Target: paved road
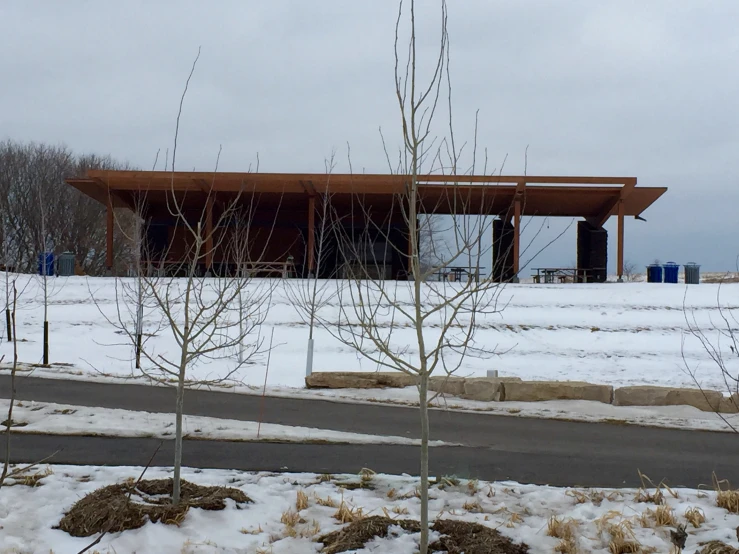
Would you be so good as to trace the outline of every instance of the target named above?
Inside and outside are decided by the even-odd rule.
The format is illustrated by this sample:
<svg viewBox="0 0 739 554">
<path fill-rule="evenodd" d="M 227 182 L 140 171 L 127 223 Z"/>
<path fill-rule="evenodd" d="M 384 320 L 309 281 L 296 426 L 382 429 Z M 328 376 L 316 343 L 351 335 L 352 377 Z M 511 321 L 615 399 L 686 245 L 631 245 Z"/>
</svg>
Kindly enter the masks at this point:
<svg viewBox="0 0 739 554">
<path fill-rule="evenodd" d="M 561 485 L 608 486 L 638 485 L 637 468 L 657 481 L 665 477 L 673 485 L 696 486 L 710 481 L 711 473 L 739 482 L 739 467 L 733 462 L 739 458 L 739 438 L 734 434 L 645 428 L 634 426 L 595 424 L 452 412 L 435 410 L 431 414 L 432 438 L 466 445 L 433 449 L 431 466 L 434 473 Z M 417 451 L 414 447 L 366 445 L 309 445 L 186 441 L 185 464 L 197 467 L 213 467 L 276 471 L 286 466 L 291 471 L 356 472 L 363 467 L 390 473 L 418 473 Z M 266 398 L 263 421 L 363 433 L 418 437 L 418 425 L 416 409 L 375 405 L 360 405 L 302 399 Z M 139 385 L 120 385 L 21 377 L 17 385 L 18 399 L 170 413 L 175 394 L 169 389 Z M 91 437 L 14 436 L 11 454 L 19 461 L 40 459 L 61 447 L 65 448 L 54 459 L 55 463 L 144 464 L 155 447 L 153 440 Z M 259 417 L 261 398 L 227 392 L 187 391 L 184 410 L 189 414 L 254 421 Z M 156 463 L 169 465 L 171 443 L 167 442 Z M 0 398 L 9 396 L 9 379 L 3 375 L 0 379 Z"/>
</svg>

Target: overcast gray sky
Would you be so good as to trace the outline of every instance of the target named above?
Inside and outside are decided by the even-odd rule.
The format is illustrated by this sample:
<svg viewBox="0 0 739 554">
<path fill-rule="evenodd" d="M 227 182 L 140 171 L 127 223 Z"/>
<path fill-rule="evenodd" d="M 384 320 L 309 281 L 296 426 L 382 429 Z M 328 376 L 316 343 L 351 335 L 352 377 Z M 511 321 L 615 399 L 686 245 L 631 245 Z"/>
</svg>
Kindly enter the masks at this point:
<svg viewBox="0 0 739 554">
<path fill-rule="evenodd" d="M 222 144 L 221 170 L 244 171 L 259 158 L 262 172 L 321 172 L 324 158 L 335 148 L 344 171 L 347 141 L 351 146 L 354 170 L 387 171 L 377 127 L 396 145 L 399 131 L 393 80 L 393 36 L 398 4 L 394 1 L 299 0 L 139 1 L 65 1 L 1 0 L 0 5 L 0 139 L 64 143 L 76 151 L 106 154 L 149 169 L 157 151 L 171 146 L 179 95 L 199 45 L 203 50 L 184 107 L 177 168 L 211 170 Z M 479 109 L 479 141 L 496 167 L 507 157 L 504 173 L 521 174 L 528 144 L 528 174 L 609 175 L 637 176 L 641 186 L 668 186 L 669 192 L 644 214 L 647 222 L 626 220 L 626 257 L 639 265 L 659 260 L 694 261 L 711 270 L 733 270 L 738 250 L 739 98 L 739 1 L 697 2 L 693 0 L 450 0 L 449 17 L 456 130 L 459 137 L 470 138 L 475 110 Z M 419 0 L 419 56 L 431 59 L 438 37 L 438 1 Z M 568 264 L 575 259 L 575 225 L 533 265 Z M 548 238 L 571 222 L 549 222 Z M 612 221 L 610 260 L 615 262 L 615 228 Z"/>
</svg>

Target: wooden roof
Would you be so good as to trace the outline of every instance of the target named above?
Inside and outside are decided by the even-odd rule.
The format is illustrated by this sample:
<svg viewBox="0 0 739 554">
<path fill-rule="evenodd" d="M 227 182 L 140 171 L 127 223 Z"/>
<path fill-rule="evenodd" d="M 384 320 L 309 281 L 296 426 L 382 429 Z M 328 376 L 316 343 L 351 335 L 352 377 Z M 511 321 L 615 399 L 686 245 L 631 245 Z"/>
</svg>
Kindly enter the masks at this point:
<svg viewBox="0 0 739 554">
<path fill-rule="evenodd" d="M 522 216 L 557 216 L 589 218 L 602 223 L 615 212 L 618 201 L 623 199 L 625 216 L 639 216 L 666 191 L 666 187 L 637 187 L 636 177 L 538 176 L 424 175 L 418 177 L 422 212 L 440 214 L 463 213 L 474 214 L 505 214 L 516 198 L 521 200 Z M 381 174 L 320 174 L 130 171 L 90 170 L 85 178 L 68 179 L 66 183 L 106 205 L 109 197 L 115 207 L 132 207 L 135 193 L 147 191 L 146 201 L 151 205 L 165 202 L 166 192 L 192 193 L 193 197 L 203 196 L 211 190 L 218 195 L 226 196 L 243 192 L 296 198 L 315 194 L 352 195 L 367 196 L 378 200 L 402 193 L 410 176 Z"/>
</svg>

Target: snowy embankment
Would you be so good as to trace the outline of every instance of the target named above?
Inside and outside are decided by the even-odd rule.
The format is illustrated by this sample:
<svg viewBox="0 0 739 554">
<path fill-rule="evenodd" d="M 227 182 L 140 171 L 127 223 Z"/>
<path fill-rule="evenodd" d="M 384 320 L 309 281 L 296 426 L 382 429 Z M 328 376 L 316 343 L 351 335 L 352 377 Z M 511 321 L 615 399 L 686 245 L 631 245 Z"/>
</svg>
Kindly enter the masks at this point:
<svg viewBox="0 0 739 554">
<path fill-rule="evenodd" d="M 613 542 L 626 548 L 617 552 L 671 552 L 670 533 L 680 524 L 687 526 L 686 552 L 695 552 L 704 541 L 719 540 L 736 547 L 739 516 L 718 505 L 715 490 L 656 489 L 647 483 L 647 490 L 568 489 L 503 482 L 491 483 L 448 478 L 430 488 L 432 519 L 458 520 L 482 523 L 516 542 L 526 543 L 531 552 L 574 552 L 606 554 Z M 196 484 L 236 487 L 254 502 L 238 508 L 228 499 L 225 511 L 189 510 L 179 525 L 147 523 L 139 529 L 107 534 L 95 548 L 96 552 L 124 554 L 136 552 L 185 553 L 231 552 L 236 553 L 303 554 L 320 551 L 322 545 L 316 539 L 345 526 L 351 520 L 383 515 L 393 519 L 419 519 L 419 500 L 415 494 L 416 480 L 412 477 L 376 475 L 366 471 L 363 476 L 249 473 L 229 470 L 183 470 L 183 478 Z M 140 476 L 141 468 L 54 466 L 35 488 L 22 485 L 3 488 L 0 497 L 0 552 L 32 552 L 77 553 L 96 537 L 74 538 L 55 527 L 75 502 L 100 487 Z M 411 554 L 417 551 L 418 534 L 390 526 L 388 537 L 370 539 L 357 553 Z M 166 469 L 150 468 L 144 478 L 157 480 L 171 475 Z M 438 533 L 432 532 L 432 541 L 438 539 Z M 627 549 L 642 545 L 643 550 Z"/>
<path fill-rule="evenodd" d="M 170 414 L 152 413 L 117 409 L 93 408 L 61 404 L 18 401 L 13 409 L 13 433 L 36 433 L 62 435 L 70 435 L 134 437 L 150 437 L 164 439 L 174 439 L 174 417 Z M 404 437 L 361 434 L 305 427 L 274 424 L 187 415 L 183 415 L 183 437 L 192 439 L 239 441 L 324 442 L 352 444 L 387 444 L 420 445 L 420 441 Z M 0 400 L 0 414 L 7 414 L 9 405 L 8 400 Z M 431 447 L 447 444 L 441 441 L 431 441 Z"/>
<path fill-rule="evenodd" d="M 500 313 L 478 317 L 476 343 L 487 349 L 493 349 L 500 354 L 487 359 L 467 358 L 458 373 L 464 376 L 484 376 L 489 369 L 528 380 L 579 380 L 618 386 L 644 384 L 684 387 L 696 386 L 686 371 L 682 353 L 705 387 L 724 389 L 722 378 L 697 341 L 688 338 L 683 345 L 685 322 L 683 302 L 696 313 L 699 323 L 708 328 L 721 322 L 717 308 L 718 284 L 693 286 L 638 283 L 609 284 L 508 285 L 501 290 L 498 304 Z M 132 348 L 123 334 L 105 320 L 118 321 L 115 279 L 74 277 L 53 279 L 49 308 L 51 361 L 71 364 L 79 371 L 125 377 L 136 374 L 132 363 Z M 303 387 L 308 329 L 291 303 L 283 282 L 277 285 L 261 335 L 268 338 L 274 328 L 274 342 L 267 386 Z M 21 291 L 17 319 L 21 362 L 41 362 L 43 309 L 38 278 L 20 276 L 18 287 Z M 371 371 L 378 368 L 320 328 L 316 330 L 314 370 L 319 371 Z M 266 356 L 260 357 L 234 375 L 243 384 L 260 387 L 264 384 Z M 200 364 L 189 376 L 193 379 L 213 379 L 226 374 L 233 364 L 226 360 Z M 159 353 L 172 353 L 176 345 L 170 331 L 164 328 L 148 343 Z M 724 284 L 721 297 L 724 305 L 739 305 L 739 284 Z M 410 355 L 414 354 L 411 329 L 398 328 L 392 333 L 395 345 L 411 344 Z M 337 298 L 322 311 L 328 319 L 338 319 Z M 0 356 L 10 354 L 10 344 L 1 343 Z M 148 313 L 145 328 L 154 324 L 154 318 Z M 402 299 L 404 290 L 401 285 L 398 292 Z"/>
</svg>

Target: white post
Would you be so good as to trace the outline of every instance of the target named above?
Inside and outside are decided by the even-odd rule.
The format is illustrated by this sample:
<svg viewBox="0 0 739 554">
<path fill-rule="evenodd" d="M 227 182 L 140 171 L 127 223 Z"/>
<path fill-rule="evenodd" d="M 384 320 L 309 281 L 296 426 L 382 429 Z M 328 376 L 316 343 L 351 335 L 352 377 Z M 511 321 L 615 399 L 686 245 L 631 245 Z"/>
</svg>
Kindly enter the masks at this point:
<svg viewBox="0 0 739 554">
<path fill-rule="evenodd" d="M 309 338 L 308 341 L 307 357 L 306 362 L 306 377 L 310 376 L 312 373 L 313 360 L 314 340 L 313 338 Z"/>
<path fill-rule="evenodd" d="M 498 370 L 487 370 L 487 377 L 490 378 L 498 378 L 499 374 L 498 375 Z"/>
</svg>

